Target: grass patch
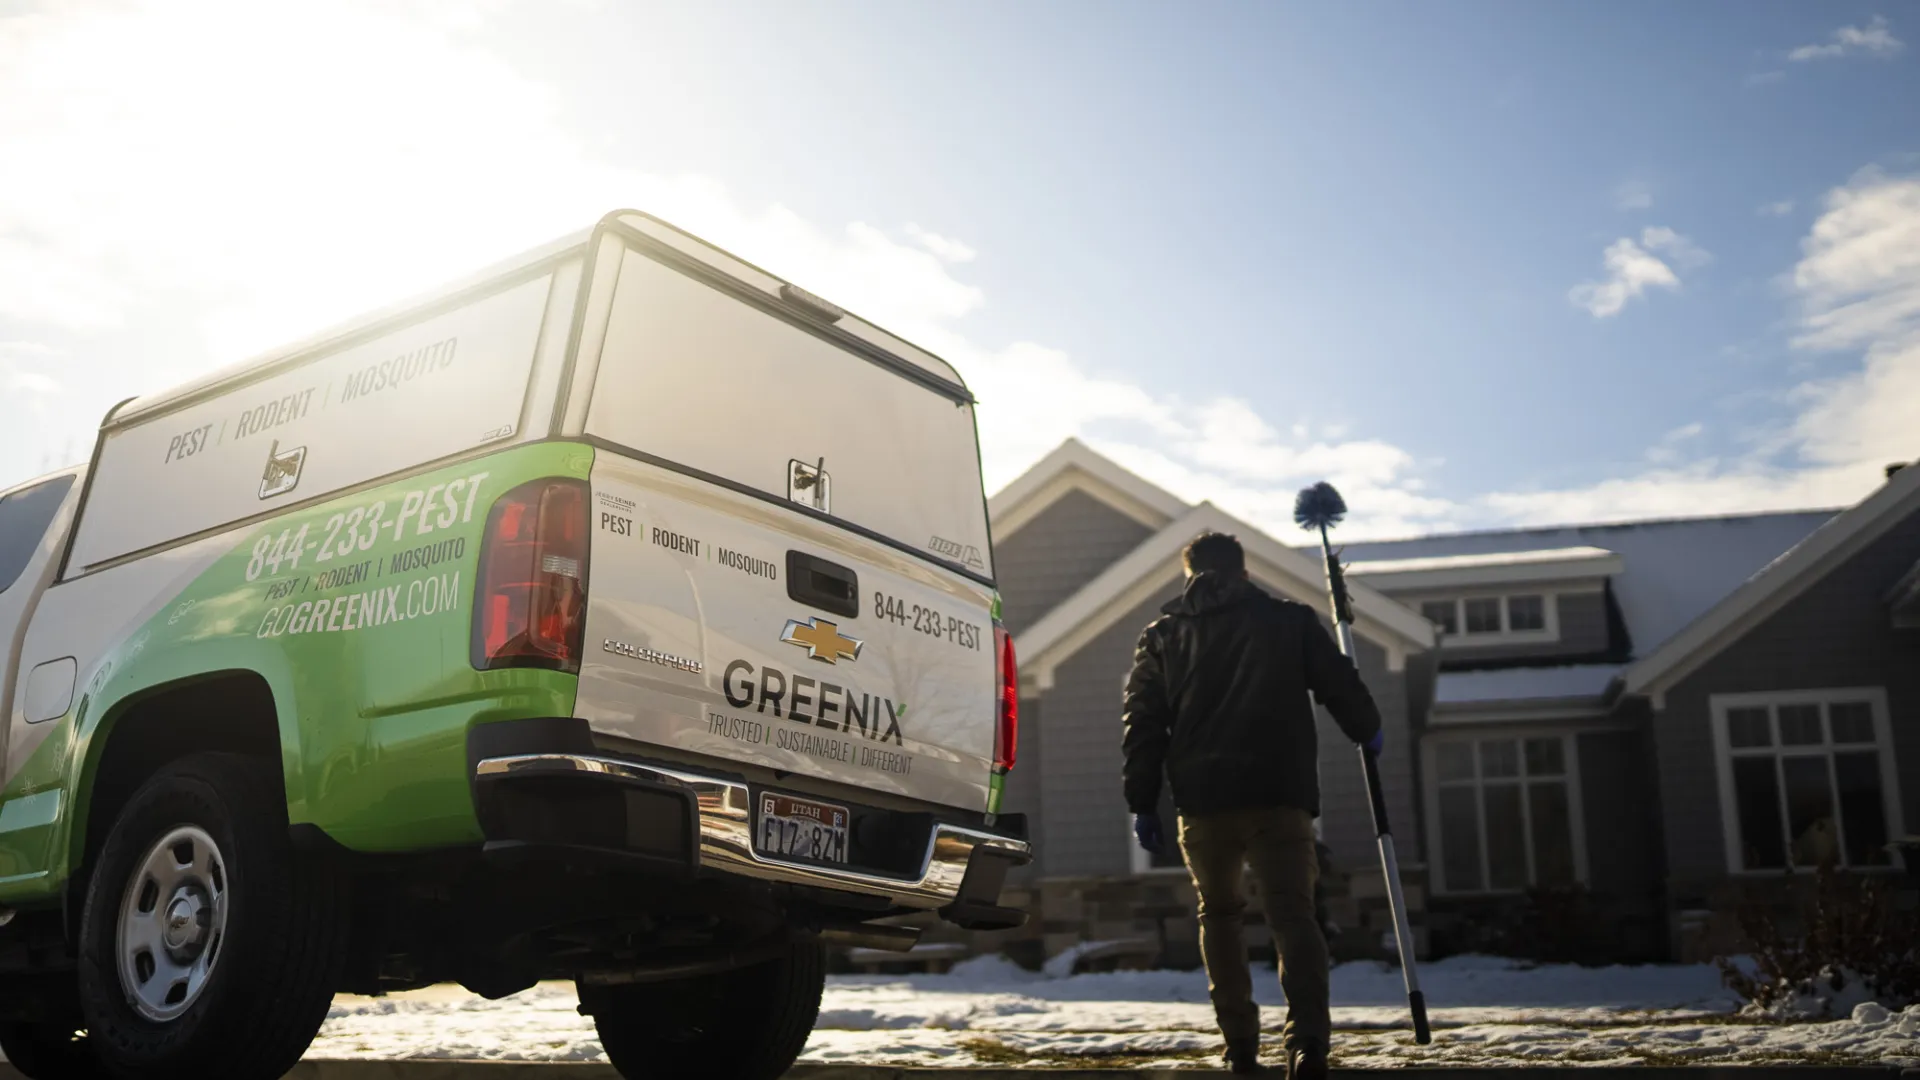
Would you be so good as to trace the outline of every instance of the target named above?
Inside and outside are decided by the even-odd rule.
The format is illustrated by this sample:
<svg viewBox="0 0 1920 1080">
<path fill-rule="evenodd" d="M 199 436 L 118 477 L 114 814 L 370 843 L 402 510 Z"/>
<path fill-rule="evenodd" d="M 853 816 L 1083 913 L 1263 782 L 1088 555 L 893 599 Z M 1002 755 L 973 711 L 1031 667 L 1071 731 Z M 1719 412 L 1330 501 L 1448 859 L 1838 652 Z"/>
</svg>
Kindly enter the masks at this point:
<svg viewBox="0 0 1920 1080">
<path fill-rule="evenodd" d="M 962 1040 L 958 1045 L 972 1055 L 980 1065 L 1009 1067 L 1024 1066 L 1061 1070 L 1105 1070 L 1134 1068 L 1146 1061 L 1211 1063 L 1220 1055 L 1218 1050 L 1207 1048 L 1083 1054 L 1049 1051 L 1031 1053 L 994 1038 L 976 1037 Z"/>
<path fill-rule="evenodd" d="M 1497 1044 L 1477 1044 L 1448 1048 L 1452 1052 L 1432 1063 L 1442 1067 L 1475 1068 L 1608 1064 L 1630 1067 L 1692 1068 L 1739 1066 L 1776 1066 L 1839 1067 L 1884 1065 L 1875 1055 L 1841 1050 L 1775 1050 L 1731 1046 L 1688 1050 L 1632 1046 L 1567 1046 L 1548 1053 L 1524 1052 Z M 1345 1045 L 1336 1037 L 1329 1060 L 1334 1068 L 1353 1067 L 1376 1055 L 1378 1047 Z M 1415 1049 L 1410 1037 L 1389 1040 L 1395 1048 Z M 1443 1041 L 1436 1036 L 1436 1047 Z"/>
<path fill-rule="evenodd" d="M 1031 1055 L 1000 1040 L 986 1037 L 972 1037 L 960 1041 L 958 1045 L 983 1065 L 1003 1065 L 1008 1066 L 1025 1064 L 1032 1060 Z"/>
<path fill-rule="evenodd" d="M 1730 1049 L 1725 1052 L 1678 1053 L 1627 1045 L 1603 1052 L 1598 1049 L 1571 1049 L 1556 1056 L 1561 1061 L 1590 1062 L 1632 1059 L 1632 1064 L 1651 1067 L 1689 1067 L 1735 1065 L 1744 1066 L 1782 1065 L 1835 1067 L 1882 1064 L 1876 1056 L 1844 1051 L 1820 1050 L 1802 1050 L 1770 1052 L 1763 1049 Z"/>
</svg>

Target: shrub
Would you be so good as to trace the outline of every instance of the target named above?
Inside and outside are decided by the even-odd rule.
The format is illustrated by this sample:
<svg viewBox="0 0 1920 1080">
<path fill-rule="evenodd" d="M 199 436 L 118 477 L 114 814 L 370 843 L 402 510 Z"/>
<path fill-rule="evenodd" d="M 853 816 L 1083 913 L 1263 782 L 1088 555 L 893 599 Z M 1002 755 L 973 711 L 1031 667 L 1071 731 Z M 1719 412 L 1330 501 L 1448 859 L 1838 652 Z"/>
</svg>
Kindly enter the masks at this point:
<svg viewBox="0 0 1920 1080">
<path fill-rule="evenodd" d="M 1622 947 L 1595 897 L 1583 886 L 1541 887 L 1529 890 L 1524 903 L 1511 912 L 1509 918 L 1496 922 L 1486 949 L 1493 954 L 1545 963 L 1567 963 L 1591 966 L 1620 962 Z"/>
<path fill-rule="evenodd" d="M 1797 918 L 1782 920 L 1778 905 L 1744 903 L 1736 914 L 1751 957 L 1745 964 L 1726 956 L 1715 959 L 1726 985 L 1749 1001 L 1751 1010 L 1776 1015 L 1815 1012 L 1831 1014 L 1834 1003 L 1851 998 L 1876 1001 L 1897 1009 L 1920 1001 L 1920 913 L 1897 904 L 1895 891 L 1884 879 L 1822 867 L 1816 872 L 1810 888 L 1802 886 Z"/>
</svg>

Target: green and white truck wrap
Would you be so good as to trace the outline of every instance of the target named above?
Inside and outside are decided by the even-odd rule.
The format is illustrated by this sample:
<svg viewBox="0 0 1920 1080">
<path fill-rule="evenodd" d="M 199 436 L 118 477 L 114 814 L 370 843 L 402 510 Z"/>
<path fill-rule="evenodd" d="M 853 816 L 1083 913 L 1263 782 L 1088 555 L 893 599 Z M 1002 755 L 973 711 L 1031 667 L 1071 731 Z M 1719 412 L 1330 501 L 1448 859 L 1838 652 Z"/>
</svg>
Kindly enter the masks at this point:
<svg viewBox="0 0 1920 1080">
<path fill-rule="evenodd" d="M 0 817 L 0 1048 L 29 1076 L 280 1076 L 311 1040 L 335 991 L 376 993 L 453 980 L 493 997 L 551 978 L 573 979 L 623 1075 L 777 1077 L 798 1053 L 818 1008 L 825 940 L 906 949 L 918 932 L 881 920 L 928 910 L 973 929 L 1019 925 L 998 899 L 1007 871 L 1029 859 L 1023 820 L 998 813 L 1017 738 L 1017 680 L 1010 640 L 999 622 L 970 394 L 948 364 L 653 217 L 625 212 L 429 299 L 109 413 L 90 463 L 0 494 L 0 688 L 8 705 Z"/>
</svg>

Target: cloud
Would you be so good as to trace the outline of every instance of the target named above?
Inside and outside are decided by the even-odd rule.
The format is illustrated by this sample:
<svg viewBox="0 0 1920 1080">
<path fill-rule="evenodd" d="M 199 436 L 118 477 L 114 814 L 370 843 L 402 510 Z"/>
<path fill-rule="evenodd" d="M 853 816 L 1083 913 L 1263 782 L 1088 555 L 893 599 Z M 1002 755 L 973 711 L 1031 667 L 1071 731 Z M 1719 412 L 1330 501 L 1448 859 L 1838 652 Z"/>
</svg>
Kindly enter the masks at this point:
<svg viewBox="0 0 1920 1080">
<path fill-rule="evenodd" d="M 49 416 L 48 400 L 65 392 L 65 387 L 59 380 L 39 369 L 52 365 L 59 351 L 40 343 L 23 341 L 0 341 L 0 403 L 14 403 L 33 416 L 37 427 Z M 10 486 L 10 481 L 0 475 L 0 487 Z"/>
<path fill-rule="evenodd" d="M 1758 215 L 1768 217 L 1783 217 L 1791 213 L 1796 205 L 1794 201 L 1789 199 L 1762 204 L 1755 210 Z"/>
<path fill-rule="evenodd" d="M 1604 250 L 1602 260 L 1607 275 L 1603 280 L 1579 284 L 1569 291 L 1569 299 L 1596 318 L 1608 318 L 1619 314 L 1628 302 L 1653 287 L 1674 291 L 1681 287 L 1681 281 L 1671 265 L 1653 253 L 1662 252 L 1683 270 L 1703 265 L 1711 257 L 1685 237 L 1664 226 L 1653 226 L 1643 230 L 1639 239 L 1621 237 Z"/>
<path fill-rule="evenodd" d="M 914 224 L 910 223 L 905 226 L 904 232 L 933 254 L 946 262 L 961 263 L 973 261 L 977 255 L 974 249 L 960 241 L 925 230 Z"/>
<path fill-rule="evenodd" d="M 1827 194 L 1790 279 L 1798 307 L 1794 346 L 1809 351 L 1860 351 L 1863 362 L 1845 375 L 1798 385 L 1784 399 L 1794 412 L 1781 431 L 1761 440 L 1752 452 L 1733 458 L 1706 457 L 1680 463 L 1676 445 L 1697 440 L 1691 424 L 1672 433 L 1649 453 L 1651 469 L 1578 487 L 1488 494 L 1475 502 L 1480 514 L 1519 523 L 1610 520 L 1846 505 L 1880 485 L 1885 464 L 1920 459 L 1920 426 L 1915 423 L 1915 403 L 1920 401 L 1920 176 L 1894 176 L 1869 168 Z"/>
<path fill-rule="evenodd" d="M 1190 500 L 1207 499 L 1287 539 L 1294 491 L 1315 479 L 1332 479 L 1356 509 L 1343 533 L 1353 538 L 1467 527 L 1834 503 L 1859 491 L 1857 457 L 1881 454 L 1882 441 L 1850 450 L 1836 436 L 1848 423 L 1881 431 L 1876 394 L 1906 385 L 1893 375 L 1805 388 L 1793 445 L 1824 448 L 1789 468 L 1760 460 L 1687 460 L 1705 435 L 1670 433 L 1637 471 L 1587 487 L 1490 492 L 1454 477 L 1454 496 L 1434 492 L 1442 461 L 1338 417 L 1305 426 L 1239 396 L 1176 397 L 1041 341 L 983 340 L 966 326 L 994 298 L 965 274 L 976 253 L 963 239 L 899 221 L 814 221 L 778 204 L 746 204 L 718 179 L 611 165 L 570 132 L 562 99 L 475 42 L 495 4 L 338 2 L 288 22 L 275 7 L 234 0 L 170 4 L 78 1 L 0 20 L 0 101 L 35 104 L 0 111 L 0 161 L 35 161 L 0 187 L 0 315 L 42 346 L 14 342 L 0 357 L 0 398 L 0 484 L 26 474 L 51 446 L 84 445 L 106 404 L 272 347 L 578 228 L 616 205 L 649 209 L 951 359 L 979 395 L 984 473 L 995 490 L 1072 435 Z M 1890 230 L 1909 213 L 1897 182 L 1864 177 L 1830 197 L 1799 268 L 1805 348 L 1875 348 L 1900 300 L 1883 273 L 1920 246 Z M 1607 274 L 1582 306 L 1605 318 L 1651 287 L 1670 289 L 1708 256 L 1674 230 L 1654 226 L 1607 247 Z M 181 321 L 192 327 L 184 342 L 164 344 L 150 330 Z M 35 424 L 24 397 L 52 411 Z"/>
<path fill-rule="evenodd" d="M 1647 249 L 1665 253 L 1682 269 L 1695 269 L 1711 261 L 1711 256 L 1686 237 L 1665 226 L 1653 226 L 1642 231 L 1641 242 Z"/>
<path fill-rule="evenodd" d="M 4 385 L 8 391 L 47 395 L 61 393 L 64 387 L 52 377 L 32 371 L 14 368 L 10 365 L 0 369 L 5 374 Z"/>
<path fill-rule="evenodd" d="M 1803 62 L 1859 55 L 1882 59 L 1893 57 L 1904 48 L 1904 43 L 1892 35 L 1887 20 L 1876 14 L 1865 27 L 1844 26 L 1834 31 L 1829 43 L 1804 45 L 1790 51 L 1787 56 L 1790 61 Z"/>
<path fill-rule="evenodd" d="M 569 133 L 558 95 L 475 44 L 499 4 L 342 2 L 287 19 L 284 9 L 243 1 L 78 3 L 0 21 L 0 101 L 36 104 L 0 112 L 0 161 L 41 161 L 0 186 L 0 319 L 72 338 L 70 427 L 41 432 L 39 446 L 7 444 L 13 401 L 0 394 L 0 473 L 24 474 L 48 443 L 85 435 L 105 406 L 90 399 L 153 390 L 307 334 L 588 224 L 613 206 L 637 206 L 675 222 L 952 360 L 978 395 L 984 469 L 990 488 L 1005 484 L 1068 436 L 1080 436 L 1195 499 L 1208 498 L 1274 529 L 1287 528 L 1294 489 L 1331 476 L 1362 509 L 1348 531 L 1403 531 L 1454 522 L 1452 504 L 1420 494 L 1422 464 L 1400 447 L 1326 426 L 1311 431 L 1275 424 L 1241 398 L 1172 399 L 1039 341 L 979 341 L 960 325 L 989 301 L 983 288 L 957 275 L 977 254 L 965 240 L 910 223 L 812 221 L 780 205 L 746 206 L 719 180 L 612 166 Z M 189 319 L 199 346 L 126 362 L 106 343 L 121 327 L 137 333 L 162 316 Z M 46 365 L 24 354 L 0 379 L 47 389 Z"/>
<path fill-rule="evenodd" d="M 1695 421 L 1675 428 L 1669 431 L 1652 447 L 1648 449 L 1646 456 L 1648 461 L 1656 464 L 1665 465 L 1679 461 L 1686 444 L 1697 439 L 1705 432 L 1705 424 Z"/>
<path fill-rule="evenodd" d="M 1855 475 L 1830 470 L 1785 472 L 1710 458 L 1679 467 L 1655 469 L 1575 488 L 1493 493 L 1479 500 L 1494 517 L 1516 525 L 1543 525 L 1563 523 L 1596 523 L 1800 509 L 1833 506 L 1857 497 L 1864 490 Z"/>
<path fill-rule="evenodd" d="M 1827 196 L 1825 210 L 1807 238 L 1792 280 L 1804 303 L 1797 346 L 1812 350 L 1863 350 L 1865 362 L 1859 372 L 1801 387 L 1806 406 L 1794 428 L 1810 459 L 1825 464 L 1907 461 L 1920 455 L 1920 424 L 1915 423 L 1915 408 L 1920 399 L 1920 176 L 1894 177 L 1869 168 Z"/>
<path fill-rule="evenodd" d="M 1624 212 L 1651 208 L 1654 201 L 1650 186 L 1644 182 L 1635 180 L 1625 182 L 1615 189 L 1614 200 L 1616 207 Z"/>
</svg>

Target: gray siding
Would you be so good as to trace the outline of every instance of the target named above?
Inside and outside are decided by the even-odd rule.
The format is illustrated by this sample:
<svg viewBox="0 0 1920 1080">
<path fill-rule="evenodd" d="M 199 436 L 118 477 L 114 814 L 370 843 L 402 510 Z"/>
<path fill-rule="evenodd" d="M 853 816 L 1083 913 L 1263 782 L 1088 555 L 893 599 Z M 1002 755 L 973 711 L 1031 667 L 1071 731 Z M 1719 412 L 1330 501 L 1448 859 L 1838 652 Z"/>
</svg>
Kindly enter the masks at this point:
<svg viewBox="0 0 1920 1080">
<path fill-rule="evenodd" d="M 1655 777 L 1650 761 L 1646 733 L 1638 731 L 1588 732 L 1576 736 L 1590 890 L 1597 905 L 1621 936 L 1622 956 L 1657 955 L 1664 942 L 1661 914 L 1661 853 Z"/>
<path fill-rule="evenodd" d="M 1003 621 L 1016 636 L 1146 539 L 1152 530 L 1083 492 L 1072 490 L 1006 538 L 996 536 L 994 553 L 997 583 L 1003 598 Z"/>
<path fill-rule="evenodd" d="M 1671 689 L 1653 726 L 1673 904 L 1684 907 L 1697 902 L 1706 883 L 1725 876 L 1726 861 L 1710 716 L 1711 694 L 1873 686 L 1886 688 L 1905 823 L 1910 832 L 1920 825 L 1920 630 L 1893 630 L 1885 600 L 1887 591 L 1920 555 L 1920 513 L 1915 513 L 1841 565 Z"/>
<path fill-rule="evenodd" d="M 1044 790 L 1041 780 L 1041 763 L 1043 752 L 1042 702 L 1036 697 L 1027 697 L 1020 700 L 1018 759 L 1007 778 L 1002 807 L 1004 813 L 1027 815 L 1029 840 L 1037 852 L 1044 853 L 1047 847 L 1043 837 L 1044 814 Z M 1041 873 L 1037 858 L 1034 863 L 1013 872 L 1014 881 L 1024 881 Z"/>
<path fill-rule="evenodd" d="M 1379 762 L 1397 858 L 1403 867 L 1423 863 L 1416 812 L 1415 748 L 1408 707 L 1408 674 L 1388 672 L 1384 650 L 1364 640 L 1356 640 L 1360 671 L 1382 714 L 1386 750 Z M 1351 873 L 1377 868 L 1379 857 L 1363 769 L 1354 746 L 1323 709 L 1316 709 L 1321 797 L 1321 831 L 1337 869 Z"/>
<path fill-rule="evenodd" d="M 1120 700 L 1139 632 L 1179 590 L 1171 583 L 1163 593 L 1132 611 L 1057 668 L 1054 687 L 1044 695 L 1045 748 L 1034 771 L 1043 794 L 1039 799 L 1045 845 L 1039 856 L 1039 873 L 1048 876 L 1127 874 L 1131 864 L 1126 807 L 1121 793 Z M 1323 711 L 1319 719 L 1323 835 L 1341 870 L 1364 870 L 1377 864 L 1377 857 L 1363 775 L 1352 745 Z M 1407 686 L 1403 674 L 1386 672 L 1383 650 L 1362 641 L 1361 670 L 1382 711 L 1389 749 L 1381 764 L 1399 857 L 1406 863 L 1418 862 L 1411 731 L 1407 710 Z"/>
<path fill-rule="evenodd" d="M 1179 593 L 1172 583 L 1159 595 L 1120 619 L 1056 669 L 1054 687 L 1044 696 L 1048 728 L 1040 781 L 1045 790 L 1044 807 L 1047 848 L 1041 855 L 1044 876 L 1119 875 L 1130 871 L 1127 811 L 1121 789 L 1121 699 L 1135 644 L 1142 628 L 1158 616 L 1160 607 Z"/>
</svg>

